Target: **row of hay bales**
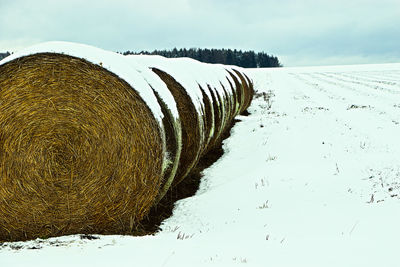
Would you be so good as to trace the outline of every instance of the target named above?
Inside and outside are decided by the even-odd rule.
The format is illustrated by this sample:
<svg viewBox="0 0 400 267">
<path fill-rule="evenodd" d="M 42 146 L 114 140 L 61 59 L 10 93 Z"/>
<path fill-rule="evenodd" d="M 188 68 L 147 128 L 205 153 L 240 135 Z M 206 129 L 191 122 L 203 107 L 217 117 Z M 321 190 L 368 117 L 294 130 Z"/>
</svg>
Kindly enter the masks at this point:
<svg viewBox="0 0 400 267">
<path fill-rule="evenodd" d="M 240 67 L 206 64 L 190 59 L 168 59 L 157 56 L 125 56 L 85 45 L 62 42 L 50 42 L 37 45 L 12 55 L 0 62 L 0 241 L 12 241 L 80 233 L 126 234 L 134 232 L 140 222 L 165 194 L 185 178 L 196 165 L 201 157 L 221 143 L 223 135 L 231 125 L 235 116 L 244 112 L 249 107 L 253 93 L 252 82 Z"/>
</svg>

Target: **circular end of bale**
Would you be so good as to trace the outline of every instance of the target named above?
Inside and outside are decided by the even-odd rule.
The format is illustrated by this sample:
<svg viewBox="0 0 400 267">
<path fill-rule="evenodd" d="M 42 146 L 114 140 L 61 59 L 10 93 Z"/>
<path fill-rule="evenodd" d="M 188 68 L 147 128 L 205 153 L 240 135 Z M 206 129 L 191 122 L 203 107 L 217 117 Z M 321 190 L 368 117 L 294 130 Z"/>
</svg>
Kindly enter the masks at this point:
<svg viewBox="0 0 400 267">
<path fill-rule="evenodd" d="M 0 241 L 13 241 L 80 233 L 115 234 L 132 233 L 140 220 L 148 213 L 158 194 L 162 177 L 163 149 L 160 126 L 149 108 L 136 91 L 122 79 L 101 67 L 82 59 L 60 54 L 42 53 L 16 59 L 0 66 Z"/>
</svg>

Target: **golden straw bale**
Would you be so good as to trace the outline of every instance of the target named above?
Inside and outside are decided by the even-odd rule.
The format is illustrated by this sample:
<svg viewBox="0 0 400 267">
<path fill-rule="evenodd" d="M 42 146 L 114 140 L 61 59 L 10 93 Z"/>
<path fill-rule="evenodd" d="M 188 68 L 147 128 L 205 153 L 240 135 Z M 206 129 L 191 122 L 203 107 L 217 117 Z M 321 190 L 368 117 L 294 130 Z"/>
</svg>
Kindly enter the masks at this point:
<svg viewBox="0 0 400 267">
<path fill-rule="evenodd" d="M 215 131 L 214 109 L 211 100 L 202 87 L 199 85 L 200 89 L 202 93 L 203 99 L 204 108 L 204 112 L 203 116 L 205 120 L 205 126 L 206 140 L 202 154 L 204 154 L 208 151 L 208 147 L 214 135 Z"/>
<path fill-rule="evenodd" d="M 252 100 L 252 93 L 246 80 L 244 77 L 243 73 L 235 69 L 233 69 L 233 70 L 239 78 L 240 80 L 240 82 L 243 88 L 243 105 L 241 110 L 241 114 L 249 107 Z"/>
<path fill-rule="evenodd" d="M 126 60 L 130 67 L 134 68 L 140 74 L 150 87 L 154 93 L 162 113 L 162 125 L 165 133 L 166 147 L 166 151 L 164 159 L 164 168 L 163 179 L 159 195 L 157 199 L 157 203 L 161 200 L 168 190 L 171 185 L 176 173 L 179 163 L 180 155 L 182 147 L 182 130 L 178 112 L 174 98 L 165 83 L 161 80 L 159 76 L 152 71 L 147 65 L 140 61 L 140 56 L 134 56 L 124 56 L 124 60 Z"/>
<path fill-rule="evenodd" d="M 235 90 L 237 97 L 238 107 L 239 105 L 238 112 L 236 113 L 241 114 L 244 110 L 243 111 L 244 101 L 244 88 L 243 86 L 236 75 L 233 73 L 233 69 L 231 73 L 231 71 L 227 70 L 227 71 L 232 79 L 233 79 L 235 86 Z"/>
<path fill-rule="evenodd" d="M 247 82 L 248 86 L 250 99 L 249 102 L 249 107 L 250 105 L 252 100 L 255 93 L 254 86 L 254 85 L 251 79 L 243 72 L 243 74 Z"/>
<path fill-rule="evenodd" d="M 219 103 L 221 102 L 220 98 L 216 91 L 217 90 L 212 89 L 210 85 L 207 85 L 207 89 L 204 89 L 209 91 L 211 96 L 211 102 L 213 110 L 214 122 L 214 129 L 212 137 L 209 142 L 207 147 L 207 151 L 208 151 L 214 148 L 217 140 L 219 136 L 222 131 L 223 123 L 222 125 L 223 115 L 222 108 Z"/>
<path fill-rule="evenodd" d="M 230 82 L 232 81 L 227 77 L 226 78 L 228 82 L 232 93 L 231 98 L 232 104 L 233 102 L 233 107 L 232 116 L 234 117 L 238 114 L 240 106 L 237 97 L 237 90 L 234 84 L 234 82 Z"/>
<path fill-rule="evenodd" d="M 22 240 L 79 233 L 118 234 L 133 232 L 138 223 L 148 212 L 159 192 L 162 177 L 163 161 L 163 137 L 159 124 L 154 115 L 135 89 L 117 76 L 101 67 L 85 60 L 61 54 L 41 53 L 17 59 L 0 66 L 0 241 Z"/>
<path fill-rule="evenodd" d="M 178 169 L 172 185 L 176 185 L 183 180 L 197 163 L 199 159 L 201 152 L 204 148 L 201 136 L 204 135 L 203 129 L 200 125 L 203 119 L 197 111 L 192 99 L 187 93 L 184 87 L 179 83 L 169 74 L 157 68 L 151 68 L 165 83 L 172 94 L 176 102 L 182 126 L 182 150 Z"/>
<path fill-rule="evenodd" d="M 231 89 L 230 87 L 226 87 L 221 83 L 220 83 L 222 88 L 225 95 L 225 99 L 227 112 L 226 117 L 227 115 L 227 122 L 228 126 L 233 119 L 234 115 L 234 108 L 235 106 L 232 97 Z"/>
<path fill-rule="evenodd" d="M 168 105 L 160 95 L 158 91 L 156 90 L 149 84 L 153 89 L 158 102 L 164 115 L 162 122 L 164 127 L 166 146 L 166 157 L 164 161 L 163 174 L 163 178 L 160 189 L 159 194 L 156 201 L 158 203 L 165 195 L 172 184 L 178 169 L 181 154 L 182 146 L 182 131 L 180 119 L 175 117 L 172 113 L 171 109 Z"/>
<path fill-rule="evenodd" d="M 213 138 L 210 142 L 209 149 L 209 150 L 214 148 L 219 145 L 223 135 L 224 131 L 225 130 L 228 123 L 227 117 L 226 102 L 224 98 L 223 92 L 221 92 L 213 87 L 209 86 L 209 89 L 212 95 L 214 108 L 215 126 L 215 130 Z"/>
<path fill-rule="evenodd" d="M 226 129 L 230 123 L 230 111 L 231 111 L 229 99 L 228 94 L 224 86 L 222 84 L 221 86 L 222 90 L 220 91 L 222 103 L 223 111 L 223 127 L 221 131 L 221 136 Z"/>
<path fill-rule="evenodd" d="M 218 133 L 218 137 L 222 133 L 225 127 L 226 123 L 226 105 L 225 105 L 223 92 L 221 92 L 215 88 L 214 89 L 215 93 L 217 102 L 219 107 L 221 122 L 221 126 Z"/>
</svg>

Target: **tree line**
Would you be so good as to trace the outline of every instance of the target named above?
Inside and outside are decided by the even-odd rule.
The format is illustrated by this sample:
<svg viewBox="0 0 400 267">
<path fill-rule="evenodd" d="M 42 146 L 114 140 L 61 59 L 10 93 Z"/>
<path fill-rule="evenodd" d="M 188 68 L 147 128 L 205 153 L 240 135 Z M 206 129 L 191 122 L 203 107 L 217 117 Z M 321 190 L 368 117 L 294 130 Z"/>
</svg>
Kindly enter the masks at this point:
<svg viewBox="0 0 400 267">
<path fill-rule="evenodd" d="M 203 62 L 208 63 L 217 63 L 229 65 L 234 65 L 246 68 L 255 68 L 278 67 L 282 67 L 282 65 L 277 57 L 268 54 L 264 52 L 244 51 L 240 50 L 222 49 L 205 49 L 197 48 L 185 49 L 187 48 L 179 49 L 175 48 L 171 50 L 155 50 L 151 52 L 146 51 L 136 52 L 130 51 L 126 51 L 121 54 L 126 55 L 136 55 L 140 54 L 149 55 L 160 55 L 168 58 L 187 57 Z"/>
</svg>

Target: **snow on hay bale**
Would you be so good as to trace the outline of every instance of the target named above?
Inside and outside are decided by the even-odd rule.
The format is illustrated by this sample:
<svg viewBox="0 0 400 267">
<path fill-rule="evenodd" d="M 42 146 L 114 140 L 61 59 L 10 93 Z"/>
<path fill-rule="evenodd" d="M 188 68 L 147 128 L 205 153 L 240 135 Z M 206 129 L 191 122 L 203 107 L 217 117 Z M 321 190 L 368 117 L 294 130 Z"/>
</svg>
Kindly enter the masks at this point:
<svg viewBox="0 0 400 267">
<path fill-rule="evenodd" d="M 121 55 L 86 46 L 67 43 L 54 42 L 40 45 L 9 57 L 0 64 L 0 241 L 19 240 L 79 233 L 127 233 L 132 232 L 154 203 L 159 193 L 164 165 L 165 144 L 162 120 L 163 115 L 152 90 L 138 72 L 127 65 Z"/>
<path fill-rule="evenodd" d="M 229 114 L 229 108 L 226 97 L 226 93 L 223 87 L 220 87 L 219 91 L 217 88 L 219 87 L 213 87 L 215 91 L 220 109 L 219 108 L 221 115 L 221 126 L 217 134 L 216 139 L 219 140 L 226 128 L 228 124 Z"/>
<path fill-rule="evenodd" d="M 224 69 L 214 64 L 201 63 L 195 60 L 186 58 L 183 58 L 178 61 L 187 63 L 187 69 L 190 69 L 193 77 L 199 85 L 201 89 L 203 89 L 205 93 L 205 97 L 203 97 L 203 105 L 205 105 L 205 110 L 207 110 L 207 99 L 214 100 L 210 106 L 210 109 L 212 117 L 208 116 L 207 111 L 204 116 L 212 120 L 213 122 L 208 136 L 207 143 L 202 152 L 202 156 L 215 146 L 225 130 L 229 119 L 229 98 L 224 86 L 224 82 L 226 78 L 224 75 Z"/>
<path fill-rule="evenodd" d="M 204 91 L 209 93 L 211 97 L 211 102 L 213 110 L 214 122 L 214 130 L 206 148 L 205 153 L 212 149 L 216 144 L 221 132 L 222 132 L 223 128 L 222 129 L 223 125 L 224 115 L 222 105 L 220 104 L 222 101 L 219 95 L 216 90 L 216 89 L 211 88 L 211 86 L 207 84 Z"/>
<path fill-rule="evenodd" d="M 174 98 L 167 86 L 156 73 L 152 71 L 146 66 L 137 61 L 135 56 L 127 56 L 126 58 L 129 64 L 140 73 L 153 90 L 156 96 L 164 115 L 162 122 L 165 130 L 166 138 L 167 157 L 165 160 L 167 166 L 164 172 L 162 184 L 157 201 L 157 202 L 163 198 L 170 187 L 176 175 L 178 169 L 182 148 L 182 127 L 177 106 Z"/>
<path fill-rule="evenodd" d="M 174 97 L 178 110 L 182 126 L 182 150 L 178 170 L 172 185 L 175 185 L 182 181 L 196 165 L 204 148 L 206 139 L 205 134 L 204 108 L 201 90 L 195 80 L 191 75 L 190 70 L 185 62 L 181 62 L 178 60 L 167 59 L 160 56 L 146 56 L 141 55 L 137 56 L 128 56 L 139 63 L 150 68 L 163 80 Z"/>
<path fill-rule="evenodd" d="M 250 81 L 246 79 L 246 77 L 244 73 L 240 68 L 236 67 L 234 68 L 232 68 L 232 69 L 237 76 L 239 77 L 243 95 L 243 101 L 241 110 L 240 114 L 241 114 L 250 106 L 253 96 L 254 92 L 253 92 L 252 88 L 248 82 L 250 82 Z"/>
<path fill-rule="evenodd" d="M 138 55 L 140 56 L 127 56 L 131 59 L 150 68 L 164 81 L 174 97 L 177 104 L 182 124 L 182 149 L 181 158 L 174 184 L 176 184 L 183 180 L 186 176 L 196 165 L 200 157 L 217 144 L 221 139 L 227 128 L 231 125 L 236 109 L 234 94 L 230 83 L 235 82 L 229 76 L 222 65 L 216 65 L 201 63 L 195 60 L 187 58 L 179 58 L 169 59 L 159 56 Z"/>
<path fill-rule="evenodd" d="M 204 136 L 204 123 L 202 118 L 202 114 L 198 111 L 193 103 L 193 99 L 191 99 L 185 88 L 170 75 L 168 73 L 154 67 L 153 70 L 167 85 L 174 97 L 177 104 L 182 124 L 182 151 L 178 170 L 175 178 L 172 184 L 177 184 L 185 178 L 197 163 L 199 159 L 201 151 L 203 148 L 203 140 L 202 136 Z"/>
<path fill-rule="evenodd" d="M 232 116 L 234 117 L 239 114 L 239 108 L 240 108 L 237 96 L 236 89 L 233 79 L 231 80 L 228 79 L 228 77 L 225 79 L 227 79 L 229 84 L 229 88 L 231 89 L 232 95 L 233 111 Z"/>
<path fill-rule="evenodd" d="M 226 127 L 229 127 L 230 123 L 232 120 L 233 119 L 234 105 L 232 97 L 232 93 L 231 93 L 229 85 L 228 86 L 224 86 L 221 82 L 221 85 L 223 89 L 225 100 L 225 104 L 227 112 L 226 117 Z"/>
<path fill-rule="evenodd" d="M 236 114 L 235 90 L 232 86 L 232 83 L 234 83 L 233 79 L 229 76 L 225 69 L 223 65 L 217 65 L 215 66 L 216 70 L 215 72 L 218 76 L 218 78 L 223 89 L 226 94 L 227 99 L 229 106 L 229 120 L 228 127 L 230 126 L 231 122 Z"/>
<path fill-rule="evenodd" d="M 204 106 L 204 111 L 205 131 L 207 139 L 203 149 L 202 154 L 209 150 L 208 149 L 212 139 L 213 139 L 215 131 L 215 123 L 214 108 L 212 104 L 212 101 L 211 94 L 206 87 L 206 89 L 204 89 L 199 85 L 200 89 L 202 93 Z"/>
<path fill-rule="evenodd" d="M 244 76 L 247 81 L 248 86 L 249 90 L 249 97 L 250 95 L 249 104 L 250 105 L 252 100 L 255 93 L 253 81 L 244 73 L 243 74 Z"/>
<path fill-rule="evenodd" d="M 227 101 L 226 94 L 220 80 L 221 77 L 220 75 L 218 78 L 218 70 L 215 66 L 217 65 L 211 64 L 201 63 L 197 61 L 192 60 L 192 69 L 195 69 L 196 77 L 197 81 L 208 97 L 212 101 L 212 105 L 213 121 L 214 121 L 212 131 L 211 130 L 207 145 L 204 150 L 202 154 L 206 153 L 216 145 L 216 141 L 225 129 L 226 122 L 228 118 L 227 114 Z M 226 77 L 224 77 L 221 80 L 222 80 Z"/>
<path fill-rule="evenodd" d="M 241 83 L 241 81 L 238 75 L 231 69 L 227 69 L 226 71 L 227 71 L 229 75 L 232 79 L 235 86 L 236 98 L 238 109 L 237 114 L 241 114 L 244 104 L 244 88 Z"/>
</svg>

